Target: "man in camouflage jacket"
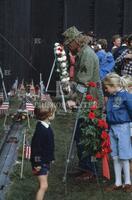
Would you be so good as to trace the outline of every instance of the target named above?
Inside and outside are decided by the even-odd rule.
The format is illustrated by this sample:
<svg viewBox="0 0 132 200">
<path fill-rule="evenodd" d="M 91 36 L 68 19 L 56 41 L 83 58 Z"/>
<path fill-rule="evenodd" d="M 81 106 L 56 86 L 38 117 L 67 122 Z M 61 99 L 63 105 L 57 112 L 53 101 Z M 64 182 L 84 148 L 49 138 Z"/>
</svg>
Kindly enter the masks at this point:
<svg viewBox="0 0 132 200">
<path fill-rule="evenodd" d="M 103 106 L 103 98 L 99 73 L 99 64 L 98 59 L 96 55 L 92 49 L 87 45 L 88 41 L 87 40 L 87 36 L 84 36 L 80 31 L 76 30 L 78 29 L 74 26 L 69 28 L 63 33 L 64 39 L 64 45 L 68 47 L 72 54 L 76 56 L 75 69 L 75 80 L 77 84 L 77 91 L 80 97 L 82 97 L 85 92 L 87 92 L 87 88 L 86 87 L 87 83 L 92 81 L 97 83 L 97 87 L 95 92 L 95 88 L 90 88 L 89 90 L 90 94 L 94 94 L 98 98 L 100 110 Z M 87 171 L 89 177 L 93 177 L 91 175 L 95 175 L 94 165 L 91 161 L 91 155 L 86 156 L 88 157 L 83 158 L 83 148 L 81 144 L 80 146 L 81 136 L 81 129 L 80 125 L 84 122 L 83 121 L 82 115 L 81 117 L 78 121 L 77 127 L 76 129 L 75 138 L 77 146 L 77 150 L 79 161 L 79 169 L 80 167 L 82 171 Z M 84 177 L 84 173 L 83 175 L 78 177 L 79 179 Z M 90 176 L 89 173 L 88 173 L 90 171 Z"/>
</svg>

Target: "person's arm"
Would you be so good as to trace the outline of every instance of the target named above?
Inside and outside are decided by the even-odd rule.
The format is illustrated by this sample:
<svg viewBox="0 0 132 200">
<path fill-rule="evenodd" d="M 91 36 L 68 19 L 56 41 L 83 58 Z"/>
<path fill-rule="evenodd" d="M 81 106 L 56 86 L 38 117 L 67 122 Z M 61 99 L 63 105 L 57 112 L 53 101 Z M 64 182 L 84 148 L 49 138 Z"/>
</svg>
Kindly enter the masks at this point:
<svg viewBox="0 0 132 200">
<path fill-rule="evenodd" d="M 126 50 L 118 57 L 117 58 L 115 61 L 116 64 L 121 64 L 124 60 L 128 50 Z"/>
<path fill-rule="evenodd" d="M 79 81 L 80 82 L 84 84 L 88 84 L 86 83 L 90 81 L 93 79 L 94 67 L 96 60 L 95 62 L 96 56 L 95 58 L 91 55 L 86 53 L 85 51 L 84 54 L 81 56 L 79 66 L 76 67 L 79 67 L 79 70 L 77 74 L 77 77 Z"/>
<path fill-rule="evenodd" d="M 129 115 L 132 121 L 132 94 L 128 93 L 126 93 L 126 98 L 125 102 Z"/>
<path fill-rule="evenodd" d="M 42 154 L 43 146 L 45 143 L 46 138 L 44 132 L 43 134 L 43 130 L 40 126 L 38 130 L 37 129 L 38 133 L 36 137 L 36 140 L 34 142 L 34 147 L 33 147 L 35 150 L 34 162 L 34 166 L 37 167 L 41 166 L 42 162 Z"/>
<path fill-rule="evenodd" d="M 130 59 L 131 61 L 132 57 L 132 54 L 130 53 L 127 54 L 123 57 L 126 59 Z"/>
</svg>

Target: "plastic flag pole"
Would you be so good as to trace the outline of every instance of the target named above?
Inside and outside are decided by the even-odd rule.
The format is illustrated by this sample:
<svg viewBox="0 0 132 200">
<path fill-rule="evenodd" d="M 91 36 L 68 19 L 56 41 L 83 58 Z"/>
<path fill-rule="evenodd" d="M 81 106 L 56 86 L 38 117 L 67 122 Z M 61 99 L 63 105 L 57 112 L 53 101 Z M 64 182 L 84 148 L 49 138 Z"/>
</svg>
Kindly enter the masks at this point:
<svg viewBox="0 0 132 200">
<path fill-rule="evenodd" d="M 6 90 L 3 77 L 3 73 L 1 67 L 0 68 L 0 72 L 2 81 L 2 85 L 4 92 L 6 100 L 8 99 Z"/>
<path fill-rule="evenodd" d="M 45 91 L 46 91 L 47 93 L 48 89 L 51 79 L 54 69 L 56 61 L 56 59 L 54 59 L 54 60 L 51 71 L 49 77 Z"/>
<path fill-rule="evenodd" d="M 24 162 L 24 154 L 25 146 L 25 142 L 26 134 L 24 132 L 23 139 L 23 144 L 22 157 L 21 167 L 20 178 L 22 179 L 23 178 L 23 174 Z"/>
<path fill-rule="evenodd" d="M 63 92 L 62 87 L 60 82 L 60 91 L 62 99 L 62 105 L 65 112 L 67 112 L 66 105 Z"/>
</svg>

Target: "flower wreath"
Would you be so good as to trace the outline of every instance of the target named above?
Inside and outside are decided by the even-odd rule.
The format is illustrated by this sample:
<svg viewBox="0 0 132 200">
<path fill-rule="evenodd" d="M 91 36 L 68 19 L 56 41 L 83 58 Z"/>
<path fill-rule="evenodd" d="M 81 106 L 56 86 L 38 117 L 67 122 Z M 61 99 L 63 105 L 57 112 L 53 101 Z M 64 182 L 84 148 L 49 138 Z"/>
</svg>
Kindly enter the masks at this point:
<svg viewBox="0 0 132 200">
<path fill-rule="evenodd" d="M 70 82 L 69 84 L 70 79 L 68 71 L 68 62 L 66 54 L 64 47 L 64 46 L 59 43 L 55 43 L 54 46 L 54 51 L 57 63 L 57 72 L 59 72 L 59 75 L 62 86 L 63 91 L 70 92 Z"/>
<path fill-rule="evenodd" d="M 82 133 L 82 139 L 81 143 L 84 147 L 84 152 L 85 154 L 89 153 L 93 156 L 99 159 L 102 158 L 103 160 L 103 175 L 108 178 L 110 178 L 109 172 L 108 161 L 108 155 L 111 151 L 110 144 L 110 138 L 108 132 L 108 125 L 105 119 L 103 112 L 99 112 L 98 105 L 98 101 L 94 96 L 87 92 L 84 98 L 84 106 L 81 111 L 81 113 L 84 117 L 84 124 L 82 124 L 82 129 L 81 127 Z M 89 82 L 88 84 L 88 88 L 93 87 L 96 89 L 97 86 L 95 82 Z"/>
</svg>

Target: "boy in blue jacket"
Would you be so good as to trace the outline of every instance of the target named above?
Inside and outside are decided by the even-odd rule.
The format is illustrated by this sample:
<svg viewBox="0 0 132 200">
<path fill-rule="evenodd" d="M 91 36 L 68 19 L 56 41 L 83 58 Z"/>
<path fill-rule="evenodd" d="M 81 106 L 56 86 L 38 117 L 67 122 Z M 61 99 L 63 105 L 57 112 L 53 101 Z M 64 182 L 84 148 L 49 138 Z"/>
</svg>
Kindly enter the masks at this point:
<svg viewBox="0 0 132 200">
<path fill-rule="evenodd" d="M 50 164 L 54 159 L 54 136 L 53 131 L 50 126 L 50 121 L 54 119 L 55 113 L 55 109 L 56 111 L 55 105 L 51 102 L 45 102 L 35 109 L 35 114 L 36 116 L 39 121 L 37 122 L 35 131 L 32 139 L 31 146 L 31 163 L 34 176 L 35 174 L 38 178 L 39 184 L 39 188 L 36 195 L 36 200 L 43 200 L 45 193 L 48 187 L 48 173 L 50 169 Z"/>
</svg>

